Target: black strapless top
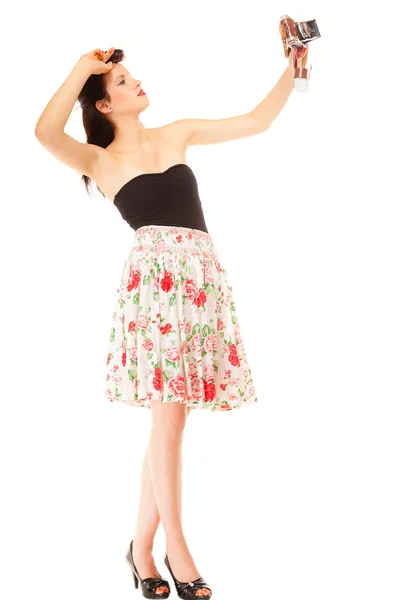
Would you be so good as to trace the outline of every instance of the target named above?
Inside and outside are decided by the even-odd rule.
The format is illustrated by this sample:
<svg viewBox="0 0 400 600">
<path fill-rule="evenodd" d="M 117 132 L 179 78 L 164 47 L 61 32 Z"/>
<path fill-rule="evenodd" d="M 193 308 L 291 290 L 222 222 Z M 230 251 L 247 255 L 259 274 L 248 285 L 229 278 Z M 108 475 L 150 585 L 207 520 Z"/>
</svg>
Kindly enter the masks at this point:
<svg viewBox="0 0 400 600">
<path fill-rule="evenodd" d="M 114 204 L 118 209 L 124 219 L 134 229 L 147 225 L 160 225 L 177 226 L 198 229 L 208 233 L 205 221 L 196 178 L 191 168 L 183 163 L 178 163 L 159 173 L 143 173 L 129 180 L 117 193 L 114 198 Z"/>
</svg>

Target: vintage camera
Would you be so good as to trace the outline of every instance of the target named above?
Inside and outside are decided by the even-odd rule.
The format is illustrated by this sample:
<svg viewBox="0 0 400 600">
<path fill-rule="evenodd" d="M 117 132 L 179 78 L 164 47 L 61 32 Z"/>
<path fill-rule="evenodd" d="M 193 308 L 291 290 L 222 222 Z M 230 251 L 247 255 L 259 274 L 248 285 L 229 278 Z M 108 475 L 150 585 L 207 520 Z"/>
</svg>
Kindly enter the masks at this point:
<svg viewBox="0 0 400 600">
<path fill-rule="evenodd" d="M 297 91 L 303 92 L 308 90 L 308 83 L 312 67 L 311 64 L 308 68 L 299 66 L 300 58 L 300 53 L 307 43 L 321 37 L 319 29 L 315 20 L 303 21 L 296 22 L 288 15 L 284 15 L 280 17 L 279 30 L 284 49 L 285 58 L 288 58 L 291 51 L 293 53 L 293 72 L 294 86 Z"/>
</svg>

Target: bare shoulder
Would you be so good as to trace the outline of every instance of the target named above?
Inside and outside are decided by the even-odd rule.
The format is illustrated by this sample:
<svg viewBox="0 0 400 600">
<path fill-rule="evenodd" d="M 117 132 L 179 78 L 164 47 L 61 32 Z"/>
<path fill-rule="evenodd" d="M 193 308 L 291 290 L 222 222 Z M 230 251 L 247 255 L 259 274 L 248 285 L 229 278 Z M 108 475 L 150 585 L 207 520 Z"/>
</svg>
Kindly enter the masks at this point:
<svg viewBox="0 0 400 600">
<path fill-rule="evenodd" d="M 158 128 L 158 135 L 162 137 L 167 143 L 175 144 L 179 147 L 187 148 L 188 134 L 187 120 L 183 119 L 180 119 L 166 124 Z"/>
<path fill-rule="evenodd" d="M 148 128 L 149 137 L 143 148 L 138 148 L 131 151 L 123 151 L 112 142 L 106 148 L 98 147 L 94 166 L 92 179 L 106 197 L 112 201 L 117 191 L 121 189 L 122 185 L 139 174 L 163 171 L 172 164 L 185 161 L 185 144 L 178 121 L 154 128 Z"/>
</svg>

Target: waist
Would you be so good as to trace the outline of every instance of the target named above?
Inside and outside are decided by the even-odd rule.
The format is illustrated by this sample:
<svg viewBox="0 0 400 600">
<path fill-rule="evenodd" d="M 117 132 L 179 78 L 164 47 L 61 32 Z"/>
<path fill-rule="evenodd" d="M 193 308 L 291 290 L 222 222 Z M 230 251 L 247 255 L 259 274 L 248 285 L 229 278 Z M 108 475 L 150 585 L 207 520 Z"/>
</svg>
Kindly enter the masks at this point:
<svg viewBox="0 0 400 600">
<path fill-rule="evenodd" d="M 200 254 L 211 254 L 217 257 L 217 252 L 211 235 L 207 232 L 198 229 L 179 226 L 159 225 L 144 225 L 135 230 L 134 243 L 130 253 L 149 250 L 155 253 L 166 252 Z"/>
</svg>

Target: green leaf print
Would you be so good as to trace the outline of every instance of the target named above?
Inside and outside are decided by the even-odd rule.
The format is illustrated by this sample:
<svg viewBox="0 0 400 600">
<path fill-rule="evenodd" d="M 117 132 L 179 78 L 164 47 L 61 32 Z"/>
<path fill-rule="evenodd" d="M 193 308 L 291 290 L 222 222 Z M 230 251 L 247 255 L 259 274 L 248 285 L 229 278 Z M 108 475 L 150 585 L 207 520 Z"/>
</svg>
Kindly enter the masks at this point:
<svg viewBox="0 0 400 600">
<path fill-rule="evenodd" d="M 150 279 L 150 275 L 145 275 L 143 279 L 143 285 L 145 285 L 149 283 Z"/>
<path fill-rule="evenodd" d="M 156 301 L 160 300 L 159 299 L 159 292 L 153 292 L 153 299 Z"/>
<path fill-rule="evenodd" d="M 192 329 L 192 335 L 193 337 L 196 333 L 200 332 L 200 327 L 199 323 L 198 323 L 194 325 Z"/>
<path fill-rule="evenodd" d="M 169 301 L 169 305 L 172 306 L 176 304 L 176 295 L 177 294 L 173 293 L 170 298 Z"/>
<path fill-rule="evenodd" d="M 132 300 L 133 304 L 138 304 L 139 300 L 139 293 L 137 293 L 133 296 Z"/>
<path fill-rule="evenodd" d="M 136 372 L 130 369 L 128 369 L 128 372 L 129 378 L 132 382 L 134 380 L 136 376 Z"/>
<path fill-rule="evenodd" d="M 113 327 L 112 326 L 110 333 L 110 342 L 114 342 L 115 341 L 115 337 L 116 329 Z"/>
<path fill-rule="evenodd" d="M 177 369 L 179 365 L 179 362 L 175 361 L 171 361 L 167 359 L 165 359 L 165 362 L 166 366 L 171 366 L 175 369 Z"/>
<path fill-rule="evenodd" d="M 157 234 L 156 239 L 160 239 L 162 237 L 162 233 L 160 230 Z"/>
<path fill-rule="evenodd" d="M 208 324 L 204 324 L 202 331 L 202 336 L 205 337 L 210 334 L 211 330 Z"/>
<path fill-rule="evenodd" d="M 232 315 L 232 323 L 234 324 L 238 323 L 236 322 L 238 321 L 236 316 L 234 315 Z"/>
<path fill-rule="evenodd" d="M 213 299 L 217 299 L 218 295 L 218 291 L 215 287 L 213 284 L 210 290 L 210 294 L 212 295 Z"/>
</svg>

